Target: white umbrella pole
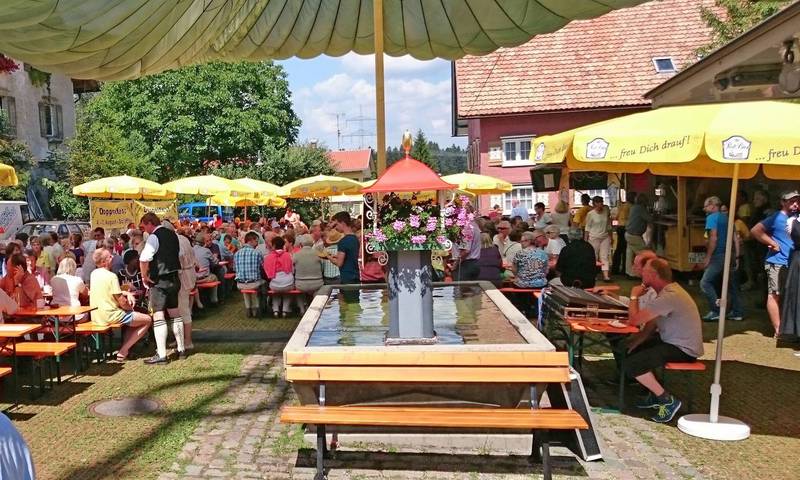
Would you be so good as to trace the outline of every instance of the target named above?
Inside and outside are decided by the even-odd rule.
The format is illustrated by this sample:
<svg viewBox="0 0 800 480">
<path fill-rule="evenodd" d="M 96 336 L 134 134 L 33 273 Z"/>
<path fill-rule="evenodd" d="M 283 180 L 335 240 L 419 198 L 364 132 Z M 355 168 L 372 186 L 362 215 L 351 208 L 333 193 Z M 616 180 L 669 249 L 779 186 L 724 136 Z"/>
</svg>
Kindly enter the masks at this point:
<svg viewBox="0 0 800 480">
<path fill-rule="evenodd" d="M 685 433 L 703 438 L 718 440 L 741 440 L 749 437 L 750 431 L 749 426 L 738 420 L 719 416 L 719 402 L 722 390 L 721 383 L 722 353 L 725 329 L 725 320 L 727 312 L 728 290 L 731 272 L 731 262 L 736 206 L 739 178 L 739 163 L 734 164 L 729 207 L 728 220 L 720 304 L 714 375 L 714 379 L 710 389 L 711 396 L 710 405 L 710 411 L 708 415 L 692 414 L 681 417 L 678 422 L 679 429 Z"/>
</svg>

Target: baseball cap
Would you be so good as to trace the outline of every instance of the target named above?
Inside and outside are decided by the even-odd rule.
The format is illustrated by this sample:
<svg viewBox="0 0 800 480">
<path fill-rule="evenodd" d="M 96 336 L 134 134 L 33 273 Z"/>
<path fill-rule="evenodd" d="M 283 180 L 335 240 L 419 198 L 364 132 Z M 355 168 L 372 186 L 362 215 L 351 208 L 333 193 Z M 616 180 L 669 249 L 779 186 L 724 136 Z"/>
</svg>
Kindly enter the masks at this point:
<svg viewBox="0 0 800 480">
<path fill-rule="evenodd" d="M 785 192 L 781 195 L 781 199 L 785 201 L 792 199 L 790 198 L 800 197 L 800 193 L 796 190 L 790 190 Z"/>
</svg>

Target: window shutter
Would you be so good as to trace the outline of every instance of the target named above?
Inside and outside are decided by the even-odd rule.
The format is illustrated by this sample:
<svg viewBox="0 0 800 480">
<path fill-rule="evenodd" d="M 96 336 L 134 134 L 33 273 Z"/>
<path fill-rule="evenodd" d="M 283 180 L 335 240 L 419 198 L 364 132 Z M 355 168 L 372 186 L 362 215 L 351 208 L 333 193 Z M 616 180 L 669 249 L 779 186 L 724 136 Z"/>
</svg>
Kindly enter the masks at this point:
<svg viewBox="0 0 800 480">
<path fill-rule="evenodd" d="M 53 107 L 55 110 L 55 117 L 53 129 L 54 136 L 58 139 L 63 139 L 63 124 L 62 105 L 54 105 Z"/>
<path fill-rule="evenodd" d="M 41 136 L 47 138 L 47 109 L 45 104 L 40 102 L 38 105 L 39 106 L 39 110 L 40 132 Z"/>
<path fill-rule="evenodd" d="M 503 145 L 501 141 L 494 142 L 488 142 L 488 166 L 502 166 L 503 152 Z"/>
<path fill-rule="evenodd" d="M 15 137 L 17 134 L 17 120 L 16 113 L 15 98 L 10 96 L 4 98 L 8 123 L 8 134 Z"/>
</svg>

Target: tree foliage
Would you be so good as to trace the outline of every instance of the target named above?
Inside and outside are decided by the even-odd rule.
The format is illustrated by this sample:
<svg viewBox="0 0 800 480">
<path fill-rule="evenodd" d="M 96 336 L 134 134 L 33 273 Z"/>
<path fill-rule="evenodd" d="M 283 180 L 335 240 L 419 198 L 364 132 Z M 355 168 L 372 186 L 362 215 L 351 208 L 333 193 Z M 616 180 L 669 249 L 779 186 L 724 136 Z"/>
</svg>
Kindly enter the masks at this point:
<svg viewBox="0 0 800 480">
<path fill-rule="evenodd" d="M 421 153 L 417 148 L 421 130 L 415 139 L 413 148 L 410 154 L 412 157 L 422 161 L 430 166 L 435 171 L 441 175 L 447 175 L 466 171 L 467 165 L 467 155 L 465 150 L 461 146 L 453 145 L 442 150 L 436 142 L 429 141 L 422 135 L 426 143 L 425 150 L 428 153 Z M 398 160 L 404 157 L 404 153 L 399 147 L 388 147 L 386 155 L 388 167 Z M 427 155 L 430 163 L 423 161 L 418 155 Z"/>
<path fill-rule="evenodd" d="M 25 200 L 27 186 L 30 179 L 30 170 L 33 164 L 33 158 L 31 152 L 25 144 L 17 141 L 7 135 L 7 120 L 4 111 L 0 110 L 0 163 L 12 166 L 16 172 L 18 180 L 18 185 L 0 188 L 0 199 L 5 200 Z"/>
<path fill-rule="evenodd" d="M 210 169 L 210 173 L 231 179 L 247 177 L 280 185 L 284 185 L 298 179 L 318 175 L 329 175 L 334 174 L 334 170 L 330 164 L 326 147 L 319 145 L 301 144 L 278 150 L 274 148 L 262 153 L 260 166 L 254 158 L 218 165 Z M 305 218 L 316 218 L 320 213 L 319 202 L 315 201 L 289 200 L 290 204 Z"/>
<path fill-rule="evenodd" d="M 247 62 L 231 63 L 214 62 L 184 68 L 138 79 L 104 84 L 100 93 L 92 97 L 82 110 L 71 157 L 73 182 L 76 177 L 84 179 L 122 173 L 134 174 L 160 181 L 198 174 L 208 164 L 223 165 L 254 156 L 259 151 L 283 150 L 296 140 L 300 123 L 292 108 L 287 79 L 282 67 L 269 62 L 251 63 Z"/>
<path fill-rule="evenodd" d="M 414 139 L 412 148 L 410 153 L 411 157 L 427 165 L 434 170 L 437 170 L 436 160 L 431 153 L 428 144 L 429 143 L 421 128 L 417 133 Z"/>
<path fill-rule="evenodd" d="M 776 13 L 792 1 L 790 0 L 763 0 L 759 1 L 747 0 L 716 0 L 716 8 L 701 7 L 701 17 L 711 29 L 711 40 L 709 44 L 698 49 L 696 53 L 702 57 L 732 40 L 768 17 Z"/>
</svg>

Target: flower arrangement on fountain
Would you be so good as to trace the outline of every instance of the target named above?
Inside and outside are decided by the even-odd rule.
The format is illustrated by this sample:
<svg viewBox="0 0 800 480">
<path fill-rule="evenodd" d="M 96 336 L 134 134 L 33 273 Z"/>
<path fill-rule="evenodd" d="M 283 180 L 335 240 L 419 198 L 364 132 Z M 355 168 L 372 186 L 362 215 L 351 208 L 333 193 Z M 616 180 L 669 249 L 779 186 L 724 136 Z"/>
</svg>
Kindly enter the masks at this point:
<svg viewBox="0 0 800 480">
<path fill-rule="evenodd" d="M 364 234 L 371 250 L 378 251 L 423 250 L 449 250 L 453 245 L 469 241 L 472 230 L 465 227 L 474 220 L 474 214 L 469 212 L 467 208 L 469 201 L 465 196 L 458 197 L 442 207 L 432 199 L 418 199 L 415 193 L 408 199 L 392 193 L 384 197 L 377 210 L 378 221 L 377 226 L 373 231 Z"/>
</svg>

